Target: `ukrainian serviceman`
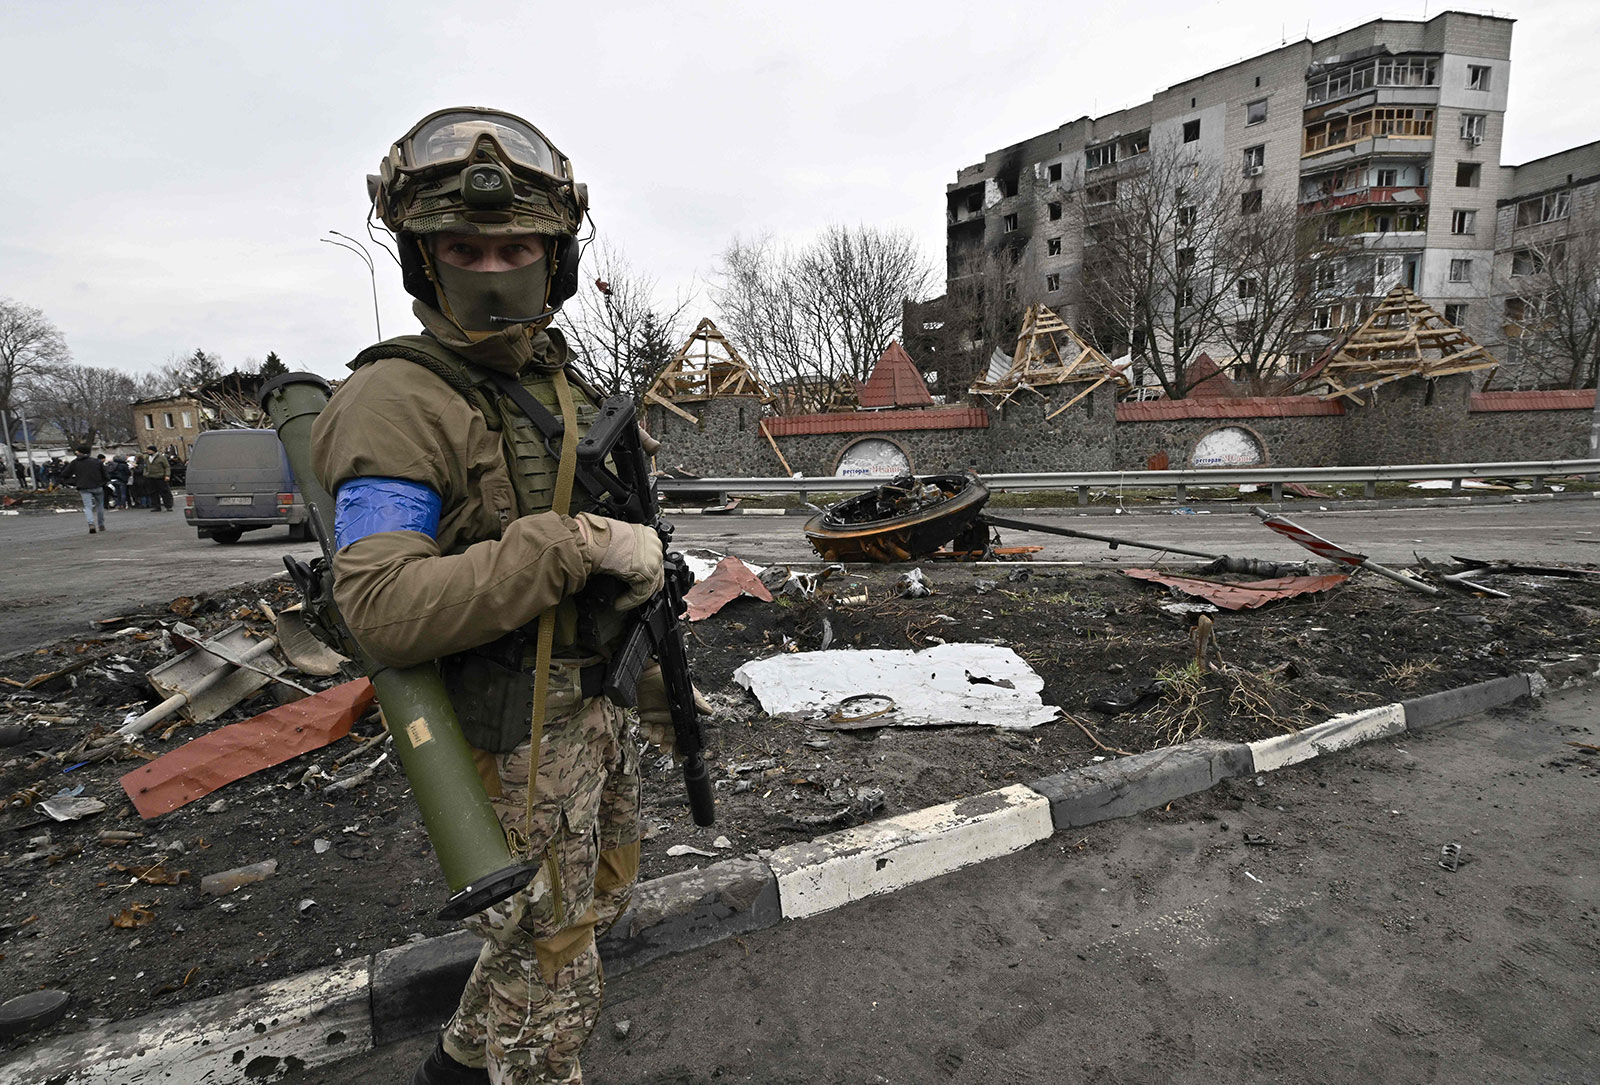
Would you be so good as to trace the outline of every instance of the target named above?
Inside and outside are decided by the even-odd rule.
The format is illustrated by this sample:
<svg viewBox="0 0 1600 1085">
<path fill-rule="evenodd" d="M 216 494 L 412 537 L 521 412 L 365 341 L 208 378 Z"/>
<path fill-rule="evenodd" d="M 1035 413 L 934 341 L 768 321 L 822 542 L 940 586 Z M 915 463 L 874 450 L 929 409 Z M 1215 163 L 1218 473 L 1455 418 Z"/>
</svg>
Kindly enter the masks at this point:
<svg viewBox="0 0 1600 1085">
<path fill-rule="evenodd" d="M 627 630 L 628 612 L 661 587 L 663 550 L 653 530 L 593 514 L 573 483 L 576 441 L 596 415 L 597 397 L 568 369 L 569 347 L 549 319 L 577 287 L 578 232 L 588 204 L 585 187 L 573 182 L 569 162 L 526 120 L 491 109 L 454 109 L 431 114 L 394 145 L 369 185 L 376 213 L 394 235 L 423 334 L 385 341 L 362 352 L 312 430 L 315 472 L 336 501 L 334 598 L 351 632 L 371 656 L 390 667 L 436 660 L 512 852 L 540 863 L 536 877 L 516 895 L 465 920 L 486 941 L 454 1015 L 413 1080 L 416 1085 L 494 1081 L 498 1085 L 582 1081 L 578 1055 L 600 1012 L 601 976 L 595 940 L 626 906 L 638 868 L 638 738 L 630 716 L 599 695 L 609 657 Z M 552 440 L 519 405 L 527 393 L 563 424 Z"/>
</svg>

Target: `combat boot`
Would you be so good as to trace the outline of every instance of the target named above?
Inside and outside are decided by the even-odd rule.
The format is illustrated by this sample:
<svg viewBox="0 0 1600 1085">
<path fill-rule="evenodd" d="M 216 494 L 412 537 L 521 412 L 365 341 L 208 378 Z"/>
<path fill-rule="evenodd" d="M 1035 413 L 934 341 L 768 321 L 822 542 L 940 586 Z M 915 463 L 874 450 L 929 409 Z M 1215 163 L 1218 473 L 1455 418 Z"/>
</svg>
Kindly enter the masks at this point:
<svg viewBox="0 0 1600 1085">
<path fill-rule="evenodd" d="M 441 1038 L 433 1050 L 415 1072 L 410 1085 L 488 1085 L 490 1079 L 486 1069 L 466 1066 L 456 1061 L 443 1050 Z"/>
</svg>

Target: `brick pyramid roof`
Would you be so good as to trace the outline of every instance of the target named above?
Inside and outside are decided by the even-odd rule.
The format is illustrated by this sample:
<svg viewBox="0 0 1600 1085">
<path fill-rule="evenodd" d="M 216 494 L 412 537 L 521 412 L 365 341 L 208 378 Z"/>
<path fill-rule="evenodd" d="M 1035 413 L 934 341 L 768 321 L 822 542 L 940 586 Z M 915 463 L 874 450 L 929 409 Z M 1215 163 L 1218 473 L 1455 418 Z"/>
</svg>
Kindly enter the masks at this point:
<svg viewBox="0 0 1600 1085">
<path fill-rule="evenodd" d="M 916 407 L 932 406 L 935 402 L 914 362 L 898 341 L 892 341 L 879 358 L 869 378 L 857 386 L 858 404 L 864 408 Z"/>
<path fill-rule="evenodd" d="M 1237 397 L 1241 394 L 1234 383 L 1207 353 L 1201 353 L 1187 369 L 1186 376 L 1189 382 L 1189 389 L 1186 395 L 1190 398 L 1228 398 Z"/>
</svg>

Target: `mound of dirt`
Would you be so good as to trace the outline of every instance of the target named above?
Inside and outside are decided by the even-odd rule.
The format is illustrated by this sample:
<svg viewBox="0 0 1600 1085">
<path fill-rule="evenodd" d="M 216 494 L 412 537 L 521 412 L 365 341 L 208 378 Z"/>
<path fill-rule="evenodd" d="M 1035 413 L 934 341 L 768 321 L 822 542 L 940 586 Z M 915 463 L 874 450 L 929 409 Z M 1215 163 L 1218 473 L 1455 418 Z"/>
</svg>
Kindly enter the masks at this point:
<svg viewBox="0 0 1600 1085">
<path fill-rule="evenodd" d="M 718 804 L 717 825 L 701 830 L 690 821 L 677 771 L 654 750 L 646 755 L 643 878 L 731 856 L 747 855 L 840 828 L 1200 735 L 1247 741 L 1348 711 L 1505 674 L 1592 650 L 1600 611 L 1600 580 L 1501 575 L 1494 583 L 1513 598 L 1424 597 L 1384 580 L 1367 579 L 1249 611 L 1214 614 L 1216 642 L 1201 670 L 1189 621 L 1165 590 L 1106 569 L 925 567 L 932 595 L 914 600 L 895 596 L 896 568 L 870 569 L 832 580 L 808 598 L 740 599 L 690 629 L 696 680 L 718 711 L 706 728 Z M 80 764 L 94 740 L 155 700 L 144 674 L 174 654 L 167 628 L 178 618 L 211 633 L 236 620 L 263 635 L 270 630 L 259 603 L 292 603 L 288 584 L 279 579 L 104 622 L 104 632 L 0 663 L 0 731 L 18 724 L 27 737 L 0 750 L 0 798 L 18 796 L 0 817 L 0 999 L 44 986 L 71 992 L 72 1010 L 54 1032 L 139 1015 L 454 929 L 432 917 L 447 895 L 404 777 L 389 757 L 356 787 L 331 789 L 328 780 L 374 761 L 382 726 L 374 713 L 356 724 L 348 739 L 245 778 L 156 820 L 141 821 L 117 783 L 124 773 L 216 726 L 252 716 L 276 702 L 264 692 L 208 725 L 153 731 L 116 758 Z M 984 727 L 829 729 L 819 719 L 770 719 L 731 676 L 748 659 L 821 648 L 911 648 L 978 640 L 1010 646 L 1044 678 L 1043 701 L 1063 710 L 1063 719 L 1022 733 Z M 107 809 L 81 821 L 52 822 L 31 802 L 78 786 Z M 201 891 L 201 877 L 272 859 L 276 871 L 223 897 Z M 299 679 L 316 689 L 340 680 Z"/>
</svg>

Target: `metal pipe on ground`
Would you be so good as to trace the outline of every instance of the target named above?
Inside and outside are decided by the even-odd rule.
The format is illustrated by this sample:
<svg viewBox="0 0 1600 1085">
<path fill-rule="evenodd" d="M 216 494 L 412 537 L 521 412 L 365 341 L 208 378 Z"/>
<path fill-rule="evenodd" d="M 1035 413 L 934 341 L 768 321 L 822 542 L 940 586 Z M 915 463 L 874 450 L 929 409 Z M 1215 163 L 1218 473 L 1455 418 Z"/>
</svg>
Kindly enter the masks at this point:
<svg viewBox="0 0 1600 1085">
<path fill-rule="evenodd" d="M 225 665 L 196 681 L 191 688 L 173 695 L 135 719 L 124 724 L 116 730 L 119 735 L 130 737 L 144 733 L 157 723 L 167 718 L 187 704 L 196 696 L 219 682 L 225 677 L 233 673 L 231 666 Z M 251 648 L 229 663 L 246 664 L 269 653 L 277 646 L 276 638 L 268 637 L 258 642 Z"/>
</svg>

